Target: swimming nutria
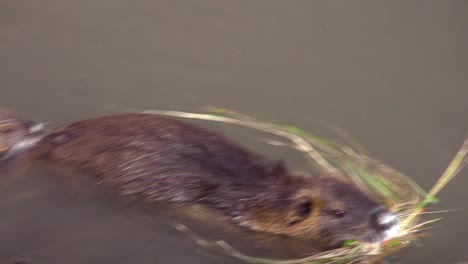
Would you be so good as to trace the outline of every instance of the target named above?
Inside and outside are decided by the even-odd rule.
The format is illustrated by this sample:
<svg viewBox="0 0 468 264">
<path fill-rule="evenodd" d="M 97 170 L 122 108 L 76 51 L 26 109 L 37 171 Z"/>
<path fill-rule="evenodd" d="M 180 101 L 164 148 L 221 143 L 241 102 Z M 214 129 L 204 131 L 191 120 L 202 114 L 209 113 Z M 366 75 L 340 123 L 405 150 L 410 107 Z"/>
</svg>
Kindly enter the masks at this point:
<svg viewBox="0 0 468 264">
<path fill-rule="evenodd" d="M 380 242 L 392 235 L 398 227 L 397 218 L 385 208 L 372 200 L 351 184 L 330 176 L 313 177 L 291 172 L 281 163 L 270 161 L 258 155 L 249 152 L 229 141 L 219 134 L 195 125 L 168 118 L 147 114 L 128 113 L 81 121 L 44 132 L 40 124 L 22 120 L 15 113 L 0 109 L 0 153 L 4 154 L 0 166 L 4 171 L 12 169 L 27 160 L 42 159 L 62 163 L 95 176 L 103 183 L 124 195 L 138 195 L 148 201 L 160 201 L 204 204 L 222 211 L 240 225 L 254 230 L 306 239 L 324 239 L 331 243 L 338 243 L 351 238 L 370 243 Z"/>
</svg>

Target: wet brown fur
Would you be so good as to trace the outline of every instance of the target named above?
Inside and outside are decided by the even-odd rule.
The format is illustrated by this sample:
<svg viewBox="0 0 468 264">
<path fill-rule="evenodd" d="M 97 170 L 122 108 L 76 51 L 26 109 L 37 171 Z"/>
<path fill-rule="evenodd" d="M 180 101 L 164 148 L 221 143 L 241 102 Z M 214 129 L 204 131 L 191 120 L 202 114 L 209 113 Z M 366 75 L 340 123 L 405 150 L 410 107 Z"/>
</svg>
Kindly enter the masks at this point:
<svg viewBox="0 0 468 264">
<path fill-rule="evenodd" d="M 168 118 L 145 114 L 121 114 L 82 121 L 56 128 L 42 135 L 38 143 L 24 151 L 29 159 L 42 159 L 60 163 L 94 175 L 100 182 L 124 195 L 137 195 L 148 201 L 161 201 L 204 204 L 222 211 L 240 225 L 254 230 L 308 239 L 326 238 L 338 241 L 358 236 L 368 228 L 367 218 L 370 212 L 378 206 L 350 184 L 331 177 L 312 177 L 292 173 L 281 163 L 271 161 L 245 150 L 216 133 L 200 127 Z M 22 138 L 33 137 L 27 129 L 32 125 L 18 118 L 10 112 L 0 110 L 0 149 L 8 150 Z M 337 219 L 336 215 L 339 210 L 353 211 L 349 219 Z"/>
</svg>

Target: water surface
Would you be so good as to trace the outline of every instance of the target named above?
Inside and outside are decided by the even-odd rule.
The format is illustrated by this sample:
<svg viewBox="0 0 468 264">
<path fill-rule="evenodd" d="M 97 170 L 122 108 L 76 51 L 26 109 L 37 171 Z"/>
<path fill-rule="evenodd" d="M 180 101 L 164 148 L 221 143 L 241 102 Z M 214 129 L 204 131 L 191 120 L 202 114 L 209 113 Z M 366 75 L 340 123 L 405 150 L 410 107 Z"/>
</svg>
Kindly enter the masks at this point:
<svg viewBox="0 0 468 264">
<path fill-rule="evenodd" d="M 39 120 L 49 121 L 53 125 L 104 114 L 155 108 L 193 111 L 210 104 L 278 119 L 312 131 L 323 121 L 340 125 L 354 136 L 379 158 L 414 178 L 428 189 L 447 165 L 468 131 L 468 33 L 468 3 L 464 1 L 219 1 L 210 0 L 194 1 L 105 0 L 101 1 L 3 0 L 0 4 L 0 105 L 14 109 Z M 235 260 L 207 254 L 186 237 L 168 226 L 156 210 L 138 209 L 91 190 L 84 193 L 66 180 L 76 174 L 37 165 L 0 193 L 0 263 L 21 259 L 30 260 L 32 264 L 77 263 L 240 263 Z M 422 245 L 402 252 L 392 263 L 460 263 L 468 260 L 465 244 L 468 237 L 466 225 L 467 210 L 444 214 L 444 220 L 428 231 L 430 236 L 422 240 Z M 468 173 L 464 172 L 440 194 L 441 204 L 434 209 L 466 209 Z M 245 144 L 252 141 L 249 135 L 223 127 L 217 127 Z M 278 150 L 269 155 L 288 158 L 294 168 L 301 163 L 299 156 Z"/>
</svg>

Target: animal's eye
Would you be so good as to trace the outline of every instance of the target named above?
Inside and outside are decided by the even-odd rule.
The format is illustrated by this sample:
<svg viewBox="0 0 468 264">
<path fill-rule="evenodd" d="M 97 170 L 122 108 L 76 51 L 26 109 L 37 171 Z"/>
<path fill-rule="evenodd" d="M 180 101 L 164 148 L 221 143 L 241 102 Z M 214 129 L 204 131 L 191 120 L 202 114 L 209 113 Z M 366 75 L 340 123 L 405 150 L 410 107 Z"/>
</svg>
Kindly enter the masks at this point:
<svg viewBox="0 0 468 264">
<path fill-rule="evenodd" d="M 312 202 L 310 201 L 306 201 L 308 202 L 305 202 L 298 207 L 298 213 L 301 217 L 305 217 L 309 215 L 311 215 L 310 214 L 312 210 Z"/>
<path fill-rule="evenodd" d="M 313 201 L 309 200 L 305 200 L 298 204 L 295 209 L 295 219 L 287 224 L 290 226 L 292 226 L 297 224 L 303 221 L 304 220 L 312 213 L 314 204 L 313 205 Z"/>
</svg>

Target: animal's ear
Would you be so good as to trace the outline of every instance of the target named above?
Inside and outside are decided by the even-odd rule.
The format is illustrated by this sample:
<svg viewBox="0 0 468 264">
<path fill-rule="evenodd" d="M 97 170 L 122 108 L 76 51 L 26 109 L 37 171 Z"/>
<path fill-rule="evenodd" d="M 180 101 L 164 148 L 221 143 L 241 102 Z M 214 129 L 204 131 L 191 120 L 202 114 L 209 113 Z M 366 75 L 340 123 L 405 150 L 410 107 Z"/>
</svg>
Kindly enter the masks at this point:
<svg viewBox="0 0 468 264">
<path fill-rule="evenodd" d="M 287 172 L 287 168 L 285 162 L 281 160 L 282 161 L 278 161 L 273 164 L 270 169 L 270 174 L 273 175 L 281 175 L 286 173 Z"/>
<path fill-rule="evenodd" d="M 293 203 L 291 208 L 292 212 L 291 213 L 291 219 L 293 220 L 288 223 L 289 226 L 292 226 L 301 222 L 309 217 L 312 213 L 314 209 L 315 205 L 315 204 L 314 200 L 310 197 L 305 196 L 303 197 L 297 198 Z"/>
</svg>

